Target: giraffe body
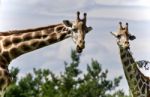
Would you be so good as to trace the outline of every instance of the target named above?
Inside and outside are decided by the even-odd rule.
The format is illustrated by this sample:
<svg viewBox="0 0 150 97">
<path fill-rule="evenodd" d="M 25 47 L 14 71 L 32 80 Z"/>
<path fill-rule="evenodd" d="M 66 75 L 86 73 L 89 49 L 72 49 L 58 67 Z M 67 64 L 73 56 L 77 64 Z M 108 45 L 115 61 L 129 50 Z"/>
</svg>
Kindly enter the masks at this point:
<svg viewBox="0 0 150 97">
<path fill-rule="evenodd" d="M 77 12 L 77 17 L 76 21 L 72 22 L 68 21 L 69 20 L 64 20 L 63 23 L 58 24 L 54 25 L 46 26 L 47 27 L 42 27 L 31 29 L 22 30 L 18 30 L 3 32 L 0 33 L 0 93 L 1 97 L 3 97 L 5 93 L 4 93 L 7 87 L 11 82 L 11 78 L 12 79 L 9 73 L 8 66 L 12 60 L 24 54 L 40 48 L 56 43 L 61 41 L 67 38 L 72 37 L 76 45 L 77 52 L 81 53 L 84 48 L 85 43 L 84 38 L 85 38 L 85 34 L 91 30 L 92 30 L 92 27 L 87 27 L 86 24 L 86 13 L 84 13 L 84 18 L 82 19 L 81 20 L 79 16 L 80 14 L 81 13 Z"/>
<path fill-rule="evenodd" d="M 37 28 L 37 29 L 28 30 L 12 31 L 4 33 L 1 33 L 0 38 L 0 64 L 1 62 L 0 69 L 0 91 L 2 92 L 1 95 L 3 95 L 6 93 L 4 93 L 7 87 L 11 82 L 11 77 L 9 73 L 8 66 L 12 60 L 24 54 L 40 48 L 60 41 L 69 37 L 68 35 L 69 35 L 67 31 L 66 32 L 61 32 L 62 28 L 64 28 L 63 25 L 64 24 L 60 24 L 53 26 L 45 27 L 41 29 Z M 4 96 L 0 96 L 2 97 Z M 56 28 L 57 27 L 59 28 Z M 68 29 L 65 29 L 66 30 Z"/>
<path fill-rule="evenodd" d="M 138 66 L 137 62 L 135 62 L 134 58 L 132 56 L 130 49 L 129 40 L 134 40 L 135 38 L 135 36 L 131 35 L 128 31 L 128 23 L 126 23 L 126 28 L 122 27 L 122 23 L 120 21 L 119 25 L 120 23 L 119 31 L 115 33 L 111 33 L 117 38 L 117 43 L 119 47 L 120 51 L 121 63 L 122 61 L 123 68 L 125 75 L 126 78 L 131 92 L 133 97 L 150 97 L 150 78 L 143 75 L 139 69 L 138 70 Z"/>
<path fill-rule="evenodd" d="M 1 47 L 0 45 L 1 50 L 0 54 L 2 58 L 1 59 L 0 61 L 4 64 L 6 65 L 10 64 L 11 61 L 21 55 L 40 48 L 60 41 L 69 37 L 70 34 L 67 33 L 69 33 L 66 28 L 63 32 L 64 25 L 60 24 L 56 26 L 51 26 L 48 28 L 44 28 L 39 30 L 37 29 L 33 29 L 33 30 L 28 32 L 28 29 L 27 32 L 23 30 L 23 33 L 19 32 L 19 30 L 14 32 L 14 31 L 9 33 L 8 35 L 2 35 L 1 34 L 0 39 Z M 19 33 L 14 33 L 17 32 Z"/>
</svg>

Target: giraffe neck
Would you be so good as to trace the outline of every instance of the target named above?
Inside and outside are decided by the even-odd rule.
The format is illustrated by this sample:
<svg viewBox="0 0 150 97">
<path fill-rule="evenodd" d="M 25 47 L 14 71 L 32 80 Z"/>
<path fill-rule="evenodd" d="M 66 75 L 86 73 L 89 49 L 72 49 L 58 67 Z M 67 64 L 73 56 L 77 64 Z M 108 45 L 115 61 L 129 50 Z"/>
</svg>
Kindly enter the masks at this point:
<svg viewBox="0 0 150 97">
<path fill-rule="evenodd" d="M 70 36 L 70 32 L 63 24 L 60 24 L 56 25 L 44 27 L 33 29 L 24 30 L 12 31 L 0 34 L 0 65 L 1 63 L 3 67 L 7 66 L 12 60 L 25 53 L 27 53 L 34 50 L 38 49 L 42 47 L 47 46 L 54 43 L 58 42 L 67 38 Z"/>
<path fill-rule="evenodd" d="M 124 49 L 120 47 L 120 55 L 123 66 L 123 67 L 127 81 L 130 89 L 132 93 L 133 97 L 148 97 L 148 96 L 150 93 L 150 84 L 149 80 L 145 79 L 137 67 L 137 65 L 130 51 L 126 49 Z"/>
<path fill-rule="evenodd" d="M 3 67 L 0 67 L 0 97 L 5 97 L 3 96 L 5 93 L 6 88 L 10 83 L 12 81 L 11 76 L 9 73 L 8 69 L 4 69 Z"/>
</svg>

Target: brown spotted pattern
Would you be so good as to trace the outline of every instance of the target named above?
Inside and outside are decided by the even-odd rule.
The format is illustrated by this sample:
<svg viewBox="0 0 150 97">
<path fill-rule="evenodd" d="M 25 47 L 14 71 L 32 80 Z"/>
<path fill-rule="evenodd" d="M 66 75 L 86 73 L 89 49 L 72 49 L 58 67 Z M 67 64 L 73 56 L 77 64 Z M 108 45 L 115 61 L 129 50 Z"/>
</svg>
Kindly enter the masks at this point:
<svg viewBox="0 0 150 97">
<path fill-rule="evenodd" d="M 16 33 L 14 32 L 16 31 L 11 31 L 11 33 L 7 34 L 1 34 L 2 39 L 1 40 L 0 50 L 0 54 L 2 57 L 1 59 L 0 57 L 0 61 L 7 65 L 14 59 L 23 54 L 40 48 L 54 43 L 62 40 L 66 38 L 68 38 L 68 32 L 67 28 L 65 31 L 64 28 L 65 26 L 62 24 L 58 24 L 58 28 L 57 29 L 57 25 L 53 26 L 48 26 L 51 27 L 55 27 L 53 28 L 48 28 L 44 29 L 44 27 L 40 29 L 37 28 L 32 30 L 26 30 L 28 32 L 24 32 L 26 31 L 24 30 L 20 30 L 20 34 L 18 29 Z"/>
<path fill-rule="evenodd" d="M 10 84 L 11 80 L 11 77 L 8 70 L 8 66 L 12 60 L 16 58 L 25 53 L 27 53 L 40 48 L 47 46 L 52 44 L 63 40 L 70 37 L 75 37 L 71 34 L 79 32 L 71 30 L 74 29 L 71 25 L 71 27 L 67 27 L 65 23 L 63 22 L 64 23 L 49 26 L 36 28 L 32 29 L 21 30 L 17 30 L 4 32 L 0 32 L 0 96 L 2 91 L 5 91 L 6 87 Z M 91 27 L 86 27 L 82 29 L 80 29 L 83 33 L 80 31 L 79 35 L 78 33 L 79 39 L 81 39 L 80 37 L 84 37 L 83 35 L 91 30 Z M 82 24 L 86 25 L 86 16 L 84 13 L 84 21 L 82 20 L 78 21 Z M 78 22 L 71 22 L 72 25 L 76 26 Z M 77 29 L 81 28 L 80 26 L 75 29 Z M 79 12 L 77 17 L 79 18 Z M 83 39 L 85 38 L 81 38 Z M 76 41 L 78 41 L 77 39 Z M 83 41 L 85 40 L 81 40 Z"/>
<path fill-rule="evenodd" d="M 136 37 L 130 33 L 129 32 L 128 28 L 128 24 L 127 22 L 125 27 L 123 27 L 121 22 L 119 22 L 119 28 L 117 32 L 113 33 L 111 32 L 113 36 L 117 39 L 117 43 L 119 47 L 120 51 L 120 57 L 122 62 L 125 75 L 130 89 L 133 96 L 134 97 L 150 97 L 150 78 L 147 77 L 143 75 L 140 71 L 137 66 L 139 65 L 137 64 L 132 56 L 131 52 L 130 51 L 130 47 L 129 40 L 133 41 Z"/>
<path fill-rule="evenodd" d="M 0 94 L 3 90 L 4 92 L 6 88 L 11 82 L 11 77 L 8 70 L 8 66 L 11 61 L 16 58 L 25 53 L 27 53 L 31 51 L 35 50 L 48 45 L 58 42 L 69 37 L 68 32 L 70 35 L 70 33 L 66 28 L 64 31 L 64 27 L 66 27 L 62 24 L 58 24 L 59 29 L 58 27 L 57 29 L 57 25 L 53 26 L 49 26 L 53 28 L 46 28 L 40 29 L 26 30 L 20 30 L 20 33 L 18 29 L 15 34 L 15 31 L 12 31 L 8 33 L 1 33 L 0 36 Z M 54 30 L 56 29 L 57 31 Z"/>
<path fill-rule="evenodd" d="M 126 76 L 129 87 L 133 95 L 133 97 L 150 97 L 148 96 L 150 93 L 150 80 L 143 75 L 139 70 L 136 63 L 135 62 L 133 57 L 132 56 L 132 55 L 128 49 L 125 49 L 120 47 L 120 56 L 122 61 L 123 67 L 125 73 L 125 77 Z"/>
</svg>

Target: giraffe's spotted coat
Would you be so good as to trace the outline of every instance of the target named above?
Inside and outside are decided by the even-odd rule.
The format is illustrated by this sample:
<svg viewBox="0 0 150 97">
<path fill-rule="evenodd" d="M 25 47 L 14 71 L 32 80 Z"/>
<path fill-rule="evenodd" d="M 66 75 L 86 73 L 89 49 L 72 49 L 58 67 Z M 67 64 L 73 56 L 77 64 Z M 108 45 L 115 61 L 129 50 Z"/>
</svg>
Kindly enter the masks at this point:
<svg viewBox="0 0 150 97">
<path fill-rule="evenodd" d="M 128 31 L 128 24 L 127 22 L 125 27 L 123 27 L 121 22 L 118 24 L 120 24 L 118 32 L 114 33 L 112 33 L 117 39 L 117 43 L 119 47 L 120 51 L 120 56 L 123 66 L 123 67 L 127 81 L 130 89 L 133 96 L 134 97 L 150 97 L 150 78 L 147 77 L 142 74 L 140 70 L 139 70 L 137 66 L 139 65 L 137 64 L 132 56 L 131 52 L 130 51 L 130 47 L 129 40 L 131 40 L 135 39 L 135 36 L 130 34 Z"/>
<path fill-rule="evenodd" d="M 6 87 L 10 84 L 11 80 L 11 77 L 8 70 L 8 64 L 14 59 L 25 53 L 35 50 L 40 48 L 54 43 L 64 39 L 69 37 L 67 36 L 66 38 L 67 32 L 68 31 L 65 31 L 65 35 L 63 32 L 65 26 L 63 24 L 59 25 L 58 23 L 59 27 L 56 32 L 55 30 L 54 32 L 54 28 L 45 28 L 29 30 L 17 31 L 12 31 L 8 33 L 9 32 L 4 33 L 0 33 L 0 91 L 5 91 Z M 58 36 L 57 38 L 58 33 L 61 39 L 58 40 Z M 56 30 L 57 26 L 57 25 L 53 26 L 49 26 L 51 27 L 55 27 Z M 61 34 L 62 32 L 63 34 Z"/>
<path fill-rule="evenodd" d="M 11 80 L 11 77 L 8 70 L 8 64 L 14 59 L 25 53 L 35 50 L 40 48 L 54 43 L 62 40 L 66 38 L 68 38 L 68 35 L 67 37 L 65 36 L 69 33 L 66 31 L 61 31 L 64 30 L 64 29 L 65 26 L 63 24 L 59 24 L 54 26 L 48 26 L 53 28 L 50 28 L 46 27 L 29 30 L 12 31 L 4 33 L 0 33 L 0 91 L 5 91 L 6 87 L 10 84 Z M 61 39 L 58 39 L 57 35 L 59 35 Z M 56 29 L 57 29 L 57 31 L 53 30 Z M 56 27 L 59 26 L 59 28 Z M 63 33 L 65 32 L 65 34 Z M 61 34 L 62 33 L 64 34 Z"/>
<path fill-rule="evenodd" d="M 4 91 L 5 91 L 6 87 L 10 84 L 11 80 L 11 77 L 8 70 L 8 66 L 12 60 L 18 57 L 23 54 L 40 48 L 63 40 L 67 38 L 72 37 L 75 43 L 78 48 L 77 50 L 78 52 L 82 52 L 82 48 L 83 50 L 84 48 L 85 41 L 84 40 L 85 34 L 91 30 L 92 30 L 92 27 L 87 27 L 86 24 L 86 13 L 84 13 L 84 18 L 82 19 L 81 20 L 79 16 L 80 14 L 81 13 L 77 12 L 77 16 L 76 21 L 72 22 L 68 21 L 62 21 L 64 22 L 60 24 L 43 27 L 35 28 L 35 29 L 17 30 L 5 32 L 1 32 L 0 35 L 0 93 Z M 73 31 L 74 27 L 76 27 L 76 31 Z M 68 24 L 67 23 L 71 24 L 68 26 L 67 26 Z M 76 36 L 77 38 L 74 37 Z"/>
<path fill-rule="evenodd" d="M 142 73 L 138 70 L 137 65 L 134 61 L 134 60 L 131 55 L 129 51 L 128 53 L 128 50 L 125 49 L 123 50 L 124 49 L 120 50 L 121 59 L 123 64 L 123 66 L 125 73 L 129 86 L 130 90 L 131 89 L 133 96 L 134 97 L 148 97 L 149 92 L 150 94 L 150 88 L 149 90 L 150 86 L 150 80 L 149 80 L 142 75 Z"/>
<path fill-rule="evenodd" d="M 8 66 L 12 60 L 16 58 L 25 53 L 27 53 L 40 48 L 47 46 L 52 44 L 63 40 L 67 38 L 72 37 L 74 41 L 74 42 L 78 48 L 77 50 L 80 54 L 82 51 L 83 48 L 84 50 L 84 45 L 85 43 L 84 38 L 87 32 L 91 31 L 92 29 L 92 27 L 87 27 L 86 24 L 86 13 L 84 13 L 84 18 L 82 19 L 81 20 L 79 16 L 80 14 L 81 13 L 77 12 L 77 17 L 75 21 L 73 22 L 68 21 L 70 20 L 64 20 L 63 23 L 58 24 L 54 25 L 46 26 L 47 27 L 42 27 L 31 29 L 22 30 L 18 30 L 3 32 L 0 33 L 0 95 L 1 97 L 1 93 L 5 91 L 6 87 L 10 84 L 11 80 L 11 77 L 8 70 Z M 76 31 L 73 31 L 74 27 L 76 27 Z M 68 27 L 68 23 L 70 24 Z"/>
</svg>

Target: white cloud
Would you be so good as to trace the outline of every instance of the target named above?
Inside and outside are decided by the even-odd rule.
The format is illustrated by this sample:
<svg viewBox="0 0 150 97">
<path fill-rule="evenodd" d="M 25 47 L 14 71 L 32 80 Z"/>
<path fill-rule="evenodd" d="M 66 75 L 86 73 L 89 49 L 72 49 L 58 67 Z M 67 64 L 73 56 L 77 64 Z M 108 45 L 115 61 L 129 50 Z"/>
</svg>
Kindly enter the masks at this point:
<svg viewBox="0 0 150 97">
<path fill-rule="evenodd" d="M 150 3 L 148 3 L 148 0 L 104 0 L 97 0 L 93 1 L 87 0 L 77 0 L 73 1 L 67 0 L 56 0 L 56 2 L 52 2 L 51 0 L 43 0 L 45 1 L 39 0 L 27 0 L 23 1 L 19 0 L 2 0 L 2 3 L 0 11 L 0 19 L 2 24 L 3 22 L 3 25 L 7 23 L 9 24 L 20 21 L 24 22 L 28 21 L 26 19 L 30 20 L 30 18 L 35 17 L 35 18 L 42 16 L 50 17 L 50 18 L 62 16 L 65 17 L 71 17 L 75 16 L 75 13 L 77 10 L 84 11 L 88 12 L 88 17 L 91 18 L 91 17 L 96 18 L 107 18 L 122 19 L 135 20 L 139 20 L 150 21 L 150 7 L 145 7 L 150 5 Z"/>
<path fill-rule="evenodd" d="M 130 6 L 137 6 L 141 7 L 139 6 L 146 7 L 150 7 L 150 5 L 149 0 L 96 0 L 94 1 L 98 4 L 107 5 L 115 5 L 119 6 L 117 5 L 121 6 L 119 5 Z"/>
<path fill-rule="evenodd" d="M 123 8 L 125 7 L 121 8 L 115 8 L 111 7 L 113 8 L 98 8 L 93 10 L 88 13 L 89 15 L 89 17 L 100 18 L 112 18 L 116 19 L 114 18 L 119 19 L 134 20 L 143 21 L 141 20 L 148 21 L 146 20 L 150 21 L 150 9 L 144 8 L 146 9 L 132 8 Z"/>
</svg>

